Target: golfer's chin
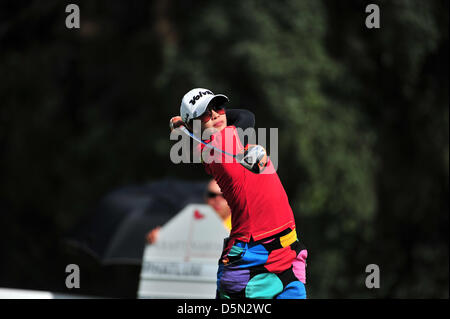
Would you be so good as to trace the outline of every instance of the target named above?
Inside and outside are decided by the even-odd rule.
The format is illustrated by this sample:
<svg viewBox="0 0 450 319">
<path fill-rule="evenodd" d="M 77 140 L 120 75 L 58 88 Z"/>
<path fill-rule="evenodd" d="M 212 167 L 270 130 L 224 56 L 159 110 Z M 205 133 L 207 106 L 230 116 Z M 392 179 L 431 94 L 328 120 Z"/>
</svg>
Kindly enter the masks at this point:
<svg viewBox="0 0 450 319">
<path fill-rule="evenodd" d="M 212 135 L 222 130 L 226 127 L 226 123 L 224 120 L 223 122 L 217 123 L 215 124 L 204 128 L 202 135 L 205 140 L 205 137 L 209 138 Z"/>
<path fill-rule="evenodd" d="M 227 125 L 227 124 L 225 120 L 220 120 L 213 124 L 212 129 L 216 132 L 223 130 Z"/>
</svg>

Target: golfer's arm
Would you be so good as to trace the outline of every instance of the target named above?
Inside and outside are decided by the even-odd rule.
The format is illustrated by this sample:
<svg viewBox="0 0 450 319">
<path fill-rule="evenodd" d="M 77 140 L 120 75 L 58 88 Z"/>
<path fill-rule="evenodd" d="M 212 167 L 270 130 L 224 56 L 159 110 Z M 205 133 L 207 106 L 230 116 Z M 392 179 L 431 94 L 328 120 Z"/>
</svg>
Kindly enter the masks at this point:
<svg viewBox="0 0 450 319">
<path fill-rule="evenodd" d="M 227 125 L 233 125 L 237 128 L 240 128 L 245 131 L 248 128 L 254 128 L 255 124 L 255 117 L 253 113 L 247 110 L 243 109 L 229 109 L 226 111 L 227 121 Z M 243 146 L 247 145 L 249 141 L 249 137 L 248 135 L 242 135 L 242 131 L 238 130 L 239 137 Z M 255 132 L 251 133 L 253 137 L 250 141 L 252 140 L 256 141 L 256 137 Z"/>
<path fill-rule="evenodd" d="M 227 125 L 233 125 L 237 128 L 246 129 L 250 127 L 254 127 L 255 123 L 255 117 L 253 113 L 247 110 L 243 109 L 227 109 L 226 111 L 227 121 Z"/>
</svg>

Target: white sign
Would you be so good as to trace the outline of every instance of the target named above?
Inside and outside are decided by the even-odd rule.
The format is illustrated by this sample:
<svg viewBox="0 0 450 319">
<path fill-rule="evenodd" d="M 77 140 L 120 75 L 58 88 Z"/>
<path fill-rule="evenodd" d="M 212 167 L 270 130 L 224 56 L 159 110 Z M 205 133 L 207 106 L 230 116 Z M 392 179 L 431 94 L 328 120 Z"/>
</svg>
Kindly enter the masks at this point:
<svg viewBox="0 0 450 319">
<path fill-rule="evenodd" d="M 222 221 L 209 205 L 197 204 L 192 204 L 187 206 L 166 224 L 161 229 L 156 243 L 152 245 L 147 245 L 144 252 L 138 296 L 140 298 L 180 298 L 184 299 L 193 298 L 215 298 L 216 288 L 216 277 L 219 259 L 223 246 L 223 239 L 228 236 L 228 232 L 225 228 Z"/>
</svg>

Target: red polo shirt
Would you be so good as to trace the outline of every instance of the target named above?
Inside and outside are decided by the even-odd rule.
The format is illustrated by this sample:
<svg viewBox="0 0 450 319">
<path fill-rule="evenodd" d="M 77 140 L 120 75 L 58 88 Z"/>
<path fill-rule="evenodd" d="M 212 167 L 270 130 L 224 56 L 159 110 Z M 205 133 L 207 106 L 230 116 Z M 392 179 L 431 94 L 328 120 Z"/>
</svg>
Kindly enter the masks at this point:
<svg viewBox="0 0 450 319">
<path fill-rule="evenodd" d="M 267 168 L 260 174 L 256 174 L 248 170 L 241 165 L 231 156 L 212 150 L 204 145 L 199 143 L 202 154 L 202 159 L 206 172 L 216 180 L 231 209 L 232 226 L 230 238 L 247 242 L 252 238 L 256 241 L 269 237 L 282 231 L 287 228 L 295 229 L 295 223 L 293 213 L 288 201 L 288 197 L 269 158 Z M 210 140 L 204 141 L 231 154 L 237 154 L 243 147 L 234 126 L 229 126 L 212 135 Z"/>
</svg>

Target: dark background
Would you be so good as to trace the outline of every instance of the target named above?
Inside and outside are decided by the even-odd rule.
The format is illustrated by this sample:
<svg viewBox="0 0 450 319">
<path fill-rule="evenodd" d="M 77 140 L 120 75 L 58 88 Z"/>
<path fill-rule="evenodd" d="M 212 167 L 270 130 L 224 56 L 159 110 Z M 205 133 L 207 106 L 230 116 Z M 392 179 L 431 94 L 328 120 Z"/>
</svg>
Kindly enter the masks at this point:
<svg viewBox="0 0 450 319">
<path fill-rule="evenodd" d="M 323 0 L 245 1 L 76 1 L 81 10 L 81 29 L 67 29 L 65 8 L 70 2 L 50 0 L 46 1 L 1 1 L 0 6 L 0 211 L 0 287 L 49 290 L 73 293 L 65 288 L 65 264 L 78 263 L 81 268 L 81 295 L 136 297 L 139 267 L 103 266 L 93 259 L 76 254 L 62 244 L 62 239 L 92 213 L 100 199 L 113 190 L 128 185 L 140 185 L 167 177 L 204 181 L 208 177 L 198 165 L 173 165 L 169 157 L 168 119 L 178 113 L 182 95 L 193 87 L 204 87 L 229 96 L 231 108 L 247 108 L 256 114 L 256 127 L 266 128 L 275 127 L 279 129 L 279 175 L 287 192 L 297 220 L 298 231 L 308 248 L 308 296 L 314 298 L 449 298 L 448 189 L 449 180 L 448 19 L 449 2 L 444 0 L 344 1 Z M 365 287 L 365 266 L 373 263 L 380 266 L 382 288 L 370 290 Z M 366 6 L 370 3 L 379 4 L 381 12 L 381 29 L 365 28 Z"/>
</svg>

